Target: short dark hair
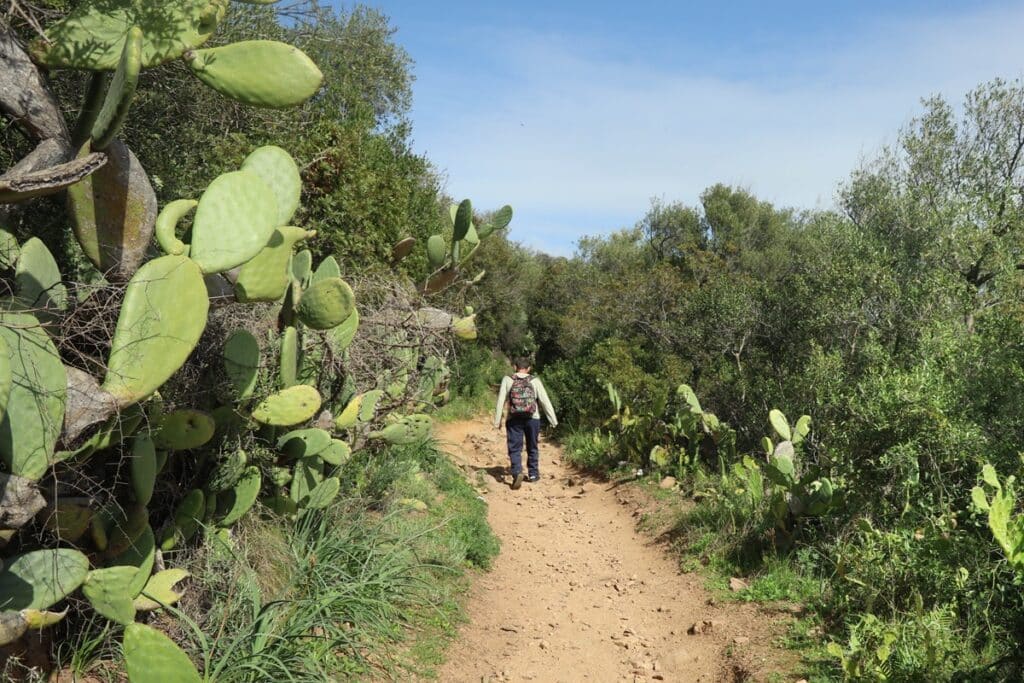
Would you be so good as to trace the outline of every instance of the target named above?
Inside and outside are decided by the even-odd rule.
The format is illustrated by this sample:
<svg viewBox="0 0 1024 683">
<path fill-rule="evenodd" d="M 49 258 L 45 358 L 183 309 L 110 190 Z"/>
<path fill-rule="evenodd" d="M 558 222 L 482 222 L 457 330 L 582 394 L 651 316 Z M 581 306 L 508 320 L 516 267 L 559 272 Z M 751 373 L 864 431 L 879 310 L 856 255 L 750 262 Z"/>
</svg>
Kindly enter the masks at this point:
<svg viewBox="0 0 1024 683">
<path fill-rule="evenodd" d="M 529 357 L 523 356 L 518 356 L 513 359 L 513 363 L 516 369 L 526 369 L 531 367 L 532 363 Z"/>
</svg>

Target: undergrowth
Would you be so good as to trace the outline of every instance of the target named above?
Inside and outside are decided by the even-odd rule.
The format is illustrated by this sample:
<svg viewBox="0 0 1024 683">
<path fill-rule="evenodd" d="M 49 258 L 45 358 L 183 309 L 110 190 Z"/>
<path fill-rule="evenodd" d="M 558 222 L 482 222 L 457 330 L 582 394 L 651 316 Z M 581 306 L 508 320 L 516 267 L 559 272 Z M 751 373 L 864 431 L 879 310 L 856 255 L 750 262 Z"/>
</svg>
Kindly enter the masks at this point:
<svg viewBox="0 0 1024 683">
<path fill-rule="evenodd" d="M 156 617 L 160 628 L 174 637 L 218 683 L 294 682 L 333 681 L 378 676 L 397 678 L 431 675 L 463 615 L 459 597 L 464 594 L 468 569 L 488 567 L 500 548 L 486 521 L 486 506 L 460 472 L 431 442 L 377 453 L 359 452 L 345 467 L 342 477 L 347 486 L 340 501 L 323 511 L 307 513 L 292 522 L 264 510 L 247 518 L 237 529 L 232 550 L 214 542 L 202 545 L 185 563 L 192 575 L 186 596 L 171 614 Z M 101 619 L 95 629 L 80 631 L 75 640 L 61 645 L 61 667 L 71 674 L 118 681 L 117 634 Z"/>
</svg>

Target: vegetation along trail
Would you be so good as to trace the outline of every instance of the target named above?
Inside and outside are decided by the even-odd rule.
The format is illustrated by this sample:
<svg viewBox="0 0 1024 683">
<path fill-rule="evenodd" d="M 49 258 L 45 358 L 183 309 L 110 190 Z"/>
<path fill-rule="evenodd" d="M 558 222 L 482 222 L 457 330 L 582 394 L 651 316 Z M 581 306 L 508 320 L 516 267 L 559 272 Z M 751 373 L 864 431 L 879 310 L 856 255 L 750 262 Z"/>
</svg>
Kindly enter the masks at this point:
<svg viewBox="0 0 1024 683">
<path fill-rule="evenodd" d="M 702 681 L 733 680 L 738 657 L 724 658 L 725 649 L 761 650 L 770 638 L 753 607 L 714 603 L 696 575 L 680 574 L 676 565 L 662 550 L 638 533 L 624 493 L 611 484 L 591 481 L 560 462 L 561 450 L 548 442 L 541 445 L 542 480 L 513 492 L 507 483 L 504 435 L 482 419 L 438 425 L 438 440 L 456 460 L 485 479 L 490 522 L 503 544 L 492 570 L 476 582 L 469 601 L 469 618 L 437 679 L 445 681 Z"/>
</svg>

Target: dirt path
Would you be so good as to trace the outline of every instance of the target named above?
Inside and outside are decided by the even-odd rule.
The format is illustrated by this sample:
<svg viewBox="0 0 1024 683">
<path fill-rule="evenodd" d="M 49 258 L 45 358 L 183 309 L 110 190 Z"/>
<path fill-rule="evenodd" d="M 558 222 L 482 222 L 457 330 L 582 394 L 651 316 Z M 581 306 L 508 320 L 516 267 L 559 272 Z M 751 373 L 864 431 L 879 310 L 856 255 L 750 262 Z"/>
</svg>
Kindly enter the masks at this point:
<svg viewBox="0 0 1024 683">
<path fill-rule="evenodd" d="M 513 491 L 508 486 L 504 437 L 482 419 L 439 425 L 439 442 L 465 467 L 485 473 L 489 520 L 503 545 L 492 571 L 477 580 L 469 601 L 469 618 L 437 679 L 446 682 L 538 681 L 543 682 L 614 681 L 693 681 L 752 680 L 736 669 L 737 659 L 723 655 L 750 642 L 752 621 L 763 617 L 753 607 L 729 604 L 729 617 L 723 622 L 723 606 L 715 606 L 697 576 L 681 574 L 665 552 L 635 531 L 635 520 L 621 492 L 611 484 L 588 481 L 562 463 L 558 446 L 541 443 L 541 482 Z M 704 634 L 687 634 L 692 625 L 712 623 Z M 770 641 L 770 634 L 756 639 Z"/>
</svg>

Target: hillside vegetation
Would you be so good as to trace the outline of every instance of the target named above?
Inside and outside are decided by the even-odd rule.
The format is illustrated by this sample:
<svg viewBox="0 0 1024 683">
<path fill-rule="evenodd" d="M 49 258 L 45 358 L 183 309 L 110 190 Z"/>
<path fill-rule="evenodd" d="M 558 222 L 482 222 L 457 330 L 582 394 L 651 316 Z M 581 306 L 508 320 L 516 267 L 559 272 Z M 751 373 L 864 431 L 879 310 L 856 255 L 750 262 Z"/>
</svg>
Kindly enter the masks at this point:
<svg viewBox="0 0 1024 683">
<path fill-rule="evenodd" d="M 755 578 L 750 594 L 809 603 L 829 651 L 820 653 L 820 675 L 871 680 L 1019 680 L 1019 636 L 1024 626 L 1022 524 L 1013 478 L 1020 476 L 1024 377 L 1022 285 L 1024 224 L 1024 83 L 993 81 L 969 92 L 961 106 L 929 98 L 892 147 L 858 169 L 837 190 L 836 211 L 800 211 L 772 206 L 738 187 L 708 187 L 697 206 L 657 200 L 635 227 L 581 241 L 572 259 L 536 255 L 503 286 L 521 307 L 483 306 L 498 294 L 480 291 L 484 336 L 512 352 L 536 348 L 538 367 L 554 398 L 577 464 L 607 470 L 625 467 L 678 477 L 682 494 L 697 504 L 680 522 L 676 536 L 688 557 Z"/>
</svg>

